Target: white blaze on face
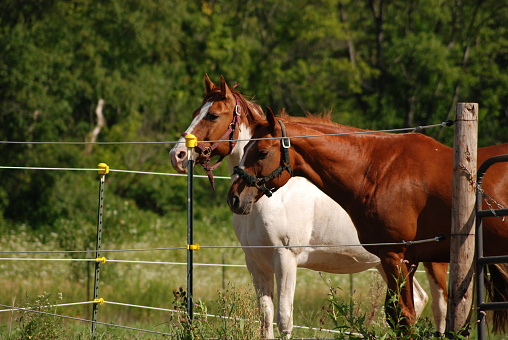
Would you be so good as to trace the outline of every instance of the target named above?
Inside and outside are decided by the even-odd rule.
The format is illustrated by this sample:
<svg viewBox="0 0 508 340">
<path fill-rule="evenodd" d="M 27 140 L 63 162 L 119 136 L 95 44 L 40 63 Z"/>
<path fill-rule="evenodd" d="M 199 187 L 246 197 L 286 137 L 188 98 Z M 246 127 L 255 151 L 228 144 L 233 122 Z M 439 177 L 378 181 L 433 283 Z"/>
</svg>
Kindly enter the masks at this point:
<svg viewBox="0 0 508 340">
<path fill-rule="evenodd" d="M 181 137 L 176 145 L 171 149 L 170 154 L 171 160 L 173 167 L 180 168 L 181 171 L 186 168 L 187 155 L 186 150 L 186 142 L 184 137 Z M 202 107 L 199 113 L 193 120 L 188 128 L 183 135 L 192 133 L 196 126 L 200 123 L 202 119 L 206 117 L 213 102 L 206 102 Z M 181 153 L 185 151 L 185 154 Z"/>
<path fill-rule="evenodd" d="M 188 128 L 184 133 L 188 134 L 192 133 L 194 129 L 200 122 L 208 113 L 209 112 L 209 108 L 213 105 L 213 101 L 209 102 L 206 102 L 202 107 L 199 114 L 195 117 Z"/>
<path fill-rule="evenodd" d="M 208 102 L 203 105 L 201 109 L 199 114 L 195 117 L 187 129 L 182 135 L 191 134 L 196 126 L 199 124 L 208 113 L 210 108 L 212 104 L 213 106 L 213 100 L 212 102 Z M 185 138 L 181 137 L 178 142 L 174 148 L 176 150 L 185 149 L 186 145 Z"/>
</svg>

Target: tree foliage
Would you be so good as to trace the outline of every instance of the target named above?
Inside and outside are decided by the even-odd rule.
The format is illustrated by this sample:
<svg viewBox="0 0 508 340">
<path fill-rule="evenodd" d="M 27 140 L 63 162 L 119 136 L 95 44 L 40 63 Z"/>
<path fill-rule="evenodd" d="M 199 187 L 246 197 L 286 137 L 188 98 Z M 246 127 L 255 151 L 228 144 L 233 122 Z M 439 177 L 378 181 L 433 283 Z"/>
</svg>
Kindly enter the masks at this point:
<svg viewBox="0 0 508 340">
<path fill-rule="evenodd" d="M 413 0 L 321 0 L 317 1 L 265 0 L 226 1 L 222 0 L 117 0 L 103 1 L 81 0 L 4 0 L 0 17 L 0 139 L 14 141 L 87 141 L 97 122 L 95 112 L 99 100 L 103 98 L 106 123 L 98 137 L 98 141 L 175 141 L 190 122 L 190 115 L 201 102 L 203 93 L 202 80 L 206 72 L 213 78 L 223 74 L 230 83 L 240 82 L 240 90 L 260 103 L 278 109 L 285 108 L 293 115 L 331 110 L 334 121 L 366 128 L 382 129 L 434 124 L 453 118 L 456 102 L 478 102 L 480 106 L 480 145 L 505 142 L 508 129 L 508 72 L 508 3 L 492 0 Z M 0 212 L 4 218 L 38 224 L 51 225 L 60 218 L 79 215 L 82 201 L 66 191 L 64 186 L 89 185 L 92 178 L 75 180 L 73 175 L 4 170 L 0 174 Z M 37 166 L 93 167 L 98 162 L 109 162 L 117 168 L 169 171 L 168 147 L 96 146 L 89 153 L 81 146 L 67 146 L 0 144 L 0 153 L 3 165 Z M 169 180 L 124 176 L 111 185 L 115 194 L 161 214 L 183 208 L 181 189 Z M 425 132 L 449 145 L 452 137 L 451 130 L 437 129 Z M 224 197 L 224 189 L 215 195 L 204 185 L 197 193 L 203 197 Z"/>
</svg>

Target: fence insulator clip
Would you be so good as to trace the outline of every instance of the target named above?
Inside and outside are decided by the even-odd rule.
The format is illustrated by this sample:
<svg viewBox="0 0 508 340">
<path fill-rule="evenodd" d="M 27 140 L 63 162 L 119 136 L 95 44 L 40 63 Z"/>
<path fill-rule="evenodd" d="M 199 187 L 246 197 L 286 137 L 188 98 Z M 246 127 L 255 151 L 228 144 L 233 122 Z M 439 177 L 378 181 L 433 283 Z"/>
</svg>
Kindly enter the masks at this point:
<svg viewBox="0 0 508 340">
<path fill-rule="evenodd" d="M 184 136 L 186 143 L 186 147 L 189 148 L 193 148 L 197 146 L 197 138 L 192 134 L 187 134 Z"/>
<path fill-rule="evenodd" d="M 99 298 L 92 300 L 95 302 L 93 303 L 98 303 L 99 305 L 103 305 L 105 302 L 104 298 Z"/>
<path fill-rule="evenodd" d="M 196 243 L 197 244 L 189 245 L 186 246 L 187 250 L 195 250 L 195 251 L 200 249 L 200 245 Z"/>
<path fill-rule="evenodd" d="M 98 173 L 104 175 L 109 173 L 109 166 L 105 163 L 100 163 L 99 162 L 98 167 L 101 170 L 98 170 Z"/>
<path fill-rule="evenodd" d="M 99 257 L 101 258 L 97 258 L 96 257 L 95 262 L 100 263 L 106 263 L 107 261 L 106 257 Z"/>
</svg>

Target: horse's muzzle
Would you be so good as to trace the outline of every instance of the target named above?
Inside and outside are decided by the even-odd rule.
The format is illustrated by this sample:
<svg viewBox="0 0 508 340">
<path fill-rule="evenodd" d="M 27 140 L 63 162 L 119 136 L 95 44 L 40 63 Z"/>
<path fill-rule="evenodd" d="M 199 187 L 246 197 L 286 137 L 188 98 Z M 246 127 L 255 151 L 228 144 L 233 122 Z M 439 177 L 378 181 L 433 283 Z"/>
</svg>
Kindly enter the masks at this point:
<svg viewBox="0 0 508 340">
<path fill-rule="evenodd" d="M 231 211 L 236 214 L 239 215 L 246 215 L 250 213 L 252 209 L 252 205 L 253 203 L 252 201 L 248 201 L 242 200 L 238 194 L 229 192 L 228 199 L 227 201 Z"/>
</svg>

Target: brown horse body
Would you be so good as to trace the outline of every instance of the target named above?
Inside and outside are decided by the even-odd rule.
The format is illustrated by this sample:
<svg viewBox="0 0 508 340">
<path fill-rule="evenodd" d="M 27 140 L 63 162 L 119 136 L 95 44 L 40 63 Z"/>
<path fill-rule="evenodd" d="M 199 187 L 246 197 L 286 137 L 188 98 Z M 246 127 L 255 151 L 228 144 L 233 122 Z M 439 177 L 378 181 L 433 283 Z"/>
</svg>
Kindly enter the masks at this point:
<svg viewBox="0 0 508 340">
<path fill-rule="evenodd" d="M 412 284 L 400 285 L 402 281 L 412 283 L 412 267 L 419 262 L 450 262 L 450 233 L 451 219 L 453 150 L 422 134 L 357 133 L 365 130 L 342 126 L 317 117 L 295 118 L 286 116 L 281 119 L 286 127 L 288 136 L 309 136 L 346 133 L 336 136 L 300 138 L 292 138 L 289 153 L 292 175 L 305 177 L 342 206 L 347 211 L 354 223 L 362 244 L 395 243 L 433 238 L 442 235 L 446 236 L 445 241 L 409 245 L 373 245 L 365 248 L 382 259 L 382 265 L 389 278 L 388 287 L 395 292 L 400 292 L 399 303 L 404 319 L 399 322 L 410 324 L 414 322 L 414 313 Z M 240 168 L 257 178 L 261 178 L 270 173 L 281 164 L 281 142 L 277 139 L 252 141 L 247 146 Z M 497 218 L 491 218 L 484 221 L 485 255 L 508 255 L 508 222 Z M 233 212 L 241 214 L 249 214 L 251 205 L 263 195 L 256 187 L 250 186 L 242 176 L 238 176 L 230 189 L 228 202 Z M 503 206 L 508 206 L 508 176 L 504 176 L 507 167 L 498 163 L 488 171 L 483 184 L 484 191 Z M 253 138 L 282 137 L 280 124 L 269 114 L 267 123 L 260 123 L 256 129 Z M 478 149 L 478 164 L 482 163 L 491 156 L 508 153 L 508 144 Z M 265 184 L 270 188 L 279 188 L 287 182 L 291 175 L 286 171 Z M 499 330 L 506 329 L 506 324 L 500 325 L 505 320 L 497 318 L 498 324 L 494 326 Z M 499 288 L 505 296 L 507 277 L 503 277 L 505 286 Z M 505 265 L 491 266 L 492 272 Z M 395 312 L 392 305 L 387 311 Z"/>
</svg>

